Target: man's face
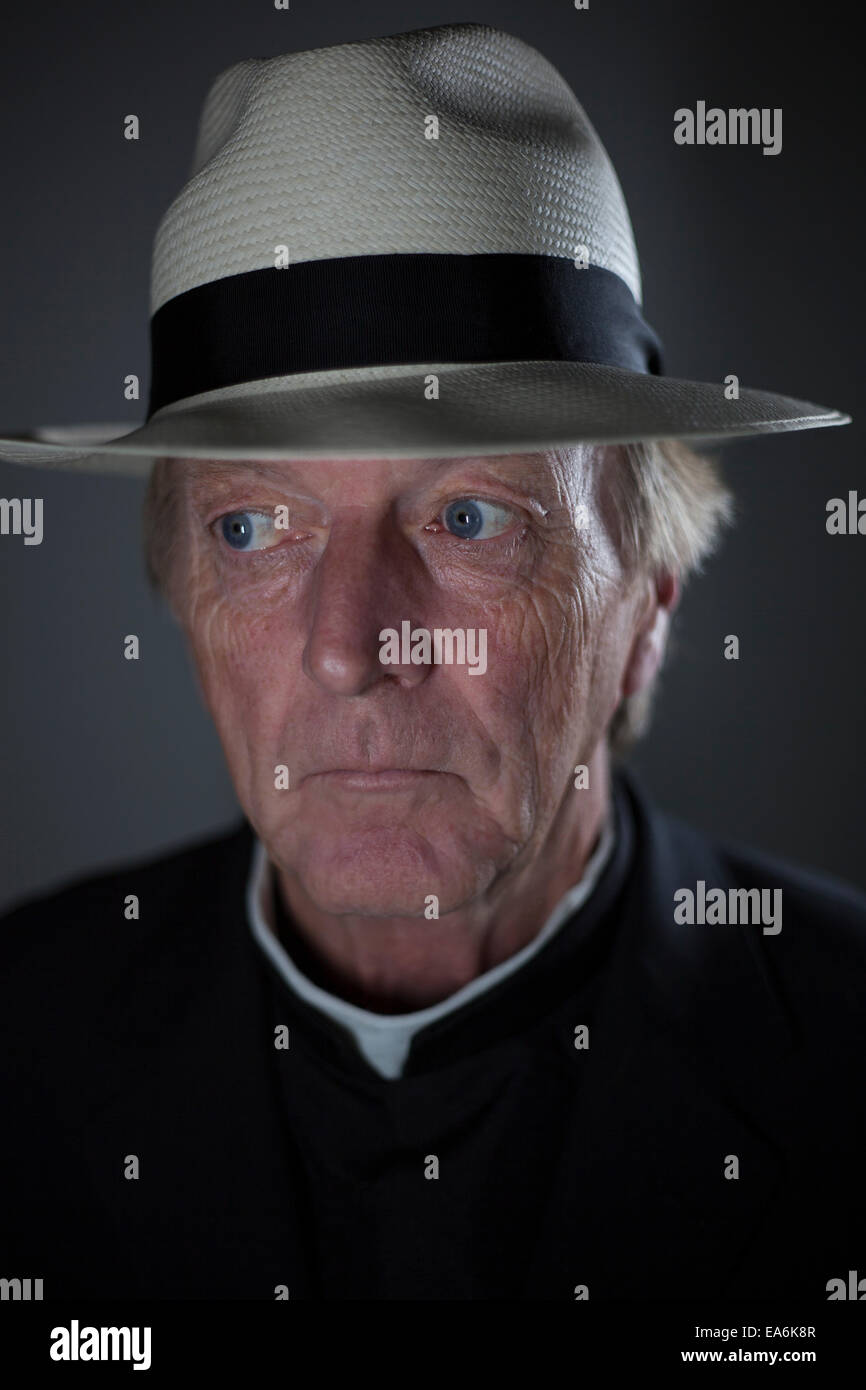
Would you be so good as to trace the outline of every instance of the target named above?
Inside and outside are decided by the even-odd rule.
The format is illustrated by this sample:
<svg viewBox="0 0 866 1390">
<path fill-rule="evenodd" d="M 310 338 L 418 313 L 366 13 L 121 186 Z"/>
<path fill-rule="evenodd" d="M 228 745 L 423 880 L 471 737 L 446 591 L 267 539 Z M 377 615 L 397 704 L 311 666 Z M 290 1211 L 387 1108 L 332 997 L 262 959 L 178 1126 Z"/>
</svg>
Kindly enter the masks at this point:
<svg viewBox="0 0 866 1390">
<path fill-rule="evenodd" d="M 437 894 L 440 914 L 470 905 L 539 856 L 564 798 L 581 796 L 572 789 L 574 765 L 589 762 L 618 703 L 635 625 L 637 589 L 622 569 L 603 451 L 587 448 L 567 458 L 539 455 L 440 460 L 225 463 L 187 460 L 181 465 L 180 608 L 206 701 L 220 735 L 240 802 L 277 866 L 319 910 L 334 914 L 423 915 L 426 895 Z M 383 660 L 383 629 L 403 629 L 464 629 L 476 664 L 442 664 Z M 280 766 L 287 769 L 288 787 L 278 786 Z M 479 660 L 486 632 L 486 670 Z"/>
</svg>

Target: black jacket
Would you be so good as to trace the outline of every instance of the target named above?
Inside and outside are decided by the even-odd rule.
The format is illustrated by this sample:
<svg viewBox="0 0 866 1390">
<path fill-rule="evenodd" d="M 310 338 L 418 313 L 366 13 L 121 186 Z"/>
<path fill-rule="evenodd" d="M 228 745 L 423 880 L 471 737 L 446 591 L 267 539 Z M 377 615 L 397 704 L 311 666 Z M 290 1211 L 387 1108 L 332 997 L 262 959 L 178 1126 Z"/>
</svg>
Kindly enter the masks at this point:
<svg viewBox="0 0 866 1390">
<path fill-rule="evenodd" d="M 653 808 L 630 779 L 616 779 L 617 848 L 589 901 L 522 970 L 415 1037 L 403 1078 L 386 1081 L 367 1065 L 349 1034 L 293 995 L 257 946 L 246 922 L 245 897 L 253 840 L 249 826 L 152 862 L 101 875 L 15 909 L 0 923 L 0 1073 L 4 1129 L 0 1167 L 0 1276 L 44 1279 L 44 1296 L 273 1299 L 285 1287 L 292 1299 L 572 1299 L 581 1285 L 591 1298 L 826 1297 L 827 1281 L 866 1269 L 866 1025 L 866 899 L 852 889 L 747 851 L 725 848 Z M 709 887 L 782 888 L 784 925 L 777 936 L 758 925 L 675 925 L 674 893 L 701 880 Z M 139 895 L 141 920 L 125 920 L 124 899 Z M 289 1050 L 273 1046 L 279 1024 L 289 1026 Z M 589 1048 L 573 1045 L 580 1024 L 589 1026 Z M 140 1176 L 125 1177 L 134 1154 Z"/>
</svg>

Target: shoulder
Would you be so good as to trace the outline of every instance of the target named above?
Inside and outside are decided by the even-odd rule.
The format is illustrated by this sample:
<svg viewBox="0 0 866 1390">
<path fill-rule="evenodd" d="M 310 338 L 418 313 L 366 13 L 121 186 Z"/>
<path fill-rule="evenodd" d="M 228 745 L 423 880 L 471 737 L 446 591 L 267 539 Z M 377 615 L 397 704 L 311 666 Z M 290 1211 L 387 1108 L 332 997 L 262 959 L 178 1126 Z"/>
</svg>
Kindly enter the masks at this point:
<svg viewBox="0 0 866 1390">
<path fill-rule="evenodd" d="M 866 895 L 860 889 L 825 872 L 736 844 L 723 844 L 718 850 L 732 879 L 742 888 L 756 886 L 775 896 L 780 930 L 775 936 L 760 936 L 768 969 L 800 1019 L 802 1031 L 808 1035 L 850 1027 L 866 1045 L 866 1012 L 862 1006 L 866 987 Z"/>
<path fill-rule="evenodd" d="M 819 951 L 828 948 L 833 960 L 866 966 L 866 893 L 851 883 L 809 865 L 747 845 L 733 838 L 711 836 L 668 816 L 671 833 L 690 855 L 703 854 L 707 863 L 716 866 L 719 886 L 748 891 L 756 889 L 763 894 L 767 910 L 775 914 L 778 931 L 768 930 L 762 935 L 784 939 L 788 950 Z"/>
<path fill-rule="evenodd" d="M 26 972 L 54 976 L 65 969 L 76 982 L 90 973 L 100 974 L 103 961 L 114 968 L 126 953 L 153 948 L 161 938 L 170 938 L 180 926 L 200 921 L 210 895 L 220 892 L 228 876 L 238 879 L 248 868 L 254 838 L 247 822 L 243 820 L 216 836 L 200 838 L 162 854 L 128 860 L 94 874 L 78 877 L 52 890 L 17 904 L 0 916 L 0 977 L 9 981 Z"/>
<path fill-rule="evenodd" d="M 620 771 L 616 780 L 620 791 L 625 791 L 634 813 L 639 836 L 670 884 L 676 877 L 684 888 L 702 876 L 708 888 L 712 886 L 777 890 L 782 894 L 783 925 L 814 936 L 824 930 L 835 935 L 856 953 L 866 947 L 866 892 L 836 876 L 784 856 L 771 854 L 728 835 L 714 835 L 659 807 L 630 771 Z"/>
<path fill-rule="evenodd" d="M 673 914 L 673 894 L 687 890 L 694 894 L 695 925 L 684 928 L 698 951 L 702 942 L 708 970 L 718 965 L 717 948 L 735 933 L 748 944 L 750 957 L 770 988 L 781 998 L 799 1034 L 820 1046 L 823 1037 L 859 1039 L 866 1048 L 866 1014 L 862 1003 L 866 986 L 866 892 L 833 875 L 745 844 L 732 837 L 716 837 L 644 803 L 656 851 L 667 859 L 663 893 L 669 905 L 664 911 Z M 709 909 L 711 890 L 721 888 L 719 916 L 714 918 Z M 707 905 L 702 919 L 699 913 L 701 897 Z"/>
</svg>

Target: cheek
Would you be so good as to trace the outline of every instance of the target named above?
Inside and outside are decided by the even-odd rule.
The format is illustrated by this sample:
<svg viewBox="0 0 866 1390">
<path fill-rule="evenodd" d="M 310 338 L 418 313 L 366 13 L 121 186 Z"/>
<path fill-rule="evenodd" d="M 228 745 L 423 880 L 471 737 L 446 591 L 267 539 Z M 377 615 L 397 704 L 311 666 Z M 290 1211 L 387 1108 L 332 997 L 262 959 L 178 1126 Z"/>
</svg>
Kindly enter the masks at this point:
<svg viewBox="0 0 866 1390">
<path fill-rule="evenodd" d="M 612 555 L 590 536 L 583 536 L 579 544 L 564 542 L 551 551 L 546 563 L 520 597 L 515 647 L 523 664 L 534 701 L 561 706 L 588 692 L 599 653 L 606 644 L 606 630 L 620 575 Z"/>
<path fill-rule="evenodd" d="M 587 527 L 578 537 L 554 549 L 547 564 L 520 599 L 517 638 L 513 646 L 526 726 L 533 731 L 539 762 L 548 766 L 552 781 L 558 782 L 559 768 L 578 754 L 580 761 L 587 761 L 605 730 L 618 701 L 621 674 L 628 652 L 628 585 L 617 554 L 606 531 L 600 525 Z"/>
<path fill-rule="evenodd" d="M 287 673 L 300 666 L 286 646 L 289 641 L 285 620 L 286 607 L 260 593 L 258 602 L 252 600 L 249 587 L 228 583 L 215 567 L 200 558 L 191 568 L 184 625 L 207 704 L 226 743 L 240 739 L 239 715 L 244 715 L 244 729 L 253 726 L 259 735 L 265 731 L 271 709 L 276 719 L 278 698 L 286 695 Z"/>
</svg>

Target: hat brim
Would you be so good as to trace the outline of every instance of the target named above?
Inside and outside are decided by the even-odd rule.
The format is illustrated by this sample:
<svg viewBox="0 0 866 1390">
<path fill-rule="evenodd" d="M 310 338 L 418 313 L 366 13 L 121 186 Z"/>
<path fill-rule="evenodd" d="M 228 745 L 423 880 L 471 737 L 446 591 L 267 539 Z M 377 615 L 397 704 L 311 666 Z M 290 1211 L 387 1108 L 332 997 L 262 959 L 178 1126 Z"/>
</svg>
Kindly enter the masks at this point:
<svg viewBox="0 0 866 1390">
<path fill-rule="evenodd" d="M 774 393 L 741 387 L 735 400 L 726 398 L 724 383 L 667 378 L 582 362 L 527 361 L 466 364 L 434 364 L 346 369 L 261 380 L 215 390 L 163 407 L 140 427 L 125 433 L 121 425 L 44 427 L 23 434 L 0 437 L 0 457 L 13 463 L 142 477 L 158 456 L 261 460 L 273 459 L 425 457 L 534 452 L 581 443 L 617 443 L 676 438 L 707 445 L 733 439 L 850 423 L 850 416 L 836 409 Z M 430 378 L 435 376 L 438 395 L 432 393 Z"/>
</svg>

